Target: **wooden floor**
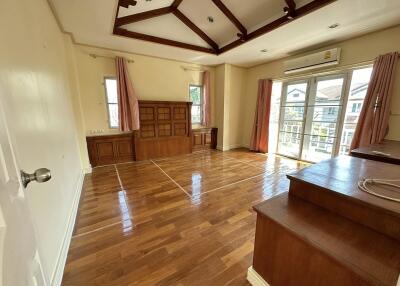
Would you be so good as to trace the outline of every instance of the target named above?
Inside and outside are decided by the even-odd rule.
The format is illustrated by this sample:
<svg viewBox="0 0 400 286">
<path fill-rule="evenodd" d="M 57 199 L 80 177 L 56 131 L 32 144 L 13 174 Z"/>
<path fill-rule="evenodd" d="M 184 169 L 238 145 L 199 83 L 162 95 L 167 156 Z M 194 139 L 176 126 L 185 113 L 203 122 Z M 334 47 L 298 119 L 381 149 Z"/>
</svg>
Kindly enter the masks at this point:
<svg viewBox="0 0 400 286">
<path fill-rule="evenodd" d="M 252 153 L 245 150 L 234 150 L 228 152 L 208 151 L 164 159 L 123 164 L 97 168 L 85 178 L 83 193 L 77 224 L 70 248 L 63 279 L 63 285 L 224 285 L 247 285 L 246 272 L 252 261 L 256 215 L 251 206 L 287 190 L 289 183 L 286 174 L 307 166 L 300 162 L 277 156 Z"/>
</svg>

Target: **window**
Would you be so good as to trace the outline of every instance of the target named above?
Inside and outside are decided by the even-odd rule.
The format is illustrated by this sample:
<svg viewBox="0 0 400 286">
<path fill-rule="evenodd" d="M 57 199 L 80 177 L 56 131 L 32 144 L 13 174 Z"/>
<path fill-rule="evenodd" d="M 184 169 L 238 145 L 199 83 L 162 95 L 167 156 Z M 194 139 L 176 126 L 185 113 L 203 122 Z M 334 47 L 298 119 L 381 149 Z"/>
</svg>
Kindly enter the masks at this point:
<svg viewBox="0 0 400 286">
<path fill-rule="evenodd" d="M 297 81 L 281 83 L 281 91 L 278 129 L 277 147 L 277 153 L 299 159 L 315 162 L 330 158 L 335 155 L 348 153 L 358 119 L 367 90 L 372 68 L 364 68 L 327 76 L 319 76 Z"/>
<path fill-rule="evenodd" d="M 198 85 L 190 85 L 189 88 L 189 97 L 191 102 L 193 103 L 192 106 L 191 114 L 192 118 L 192 124 L 201 124 L 202 120 L 203 112 L 203 87 Z"/>
<path fill-rule="evenodd" d="M 107 103 L 108 117 L 109 127 L 112 128 L 119 128 L 118 103 L 117 86 L 117 82 L 116 78 L 105 78 L 105 82 L 106 98 Z"/>
<path fill-rule="evenodd" d="M 342 140 L 339 149 L 339 154 L 348 154 L 350 150 L 350 146 L 354 135 L 365 97 L 367 92 L 368 86 L 372 72 L 372 67 L 354 70 L 352 73 L 352 77 L 350 87 L 350 92 L 348 96 L 347 103 L 347 107 L 343 122 Z"/>
<path fill-rule="evenodd" d="M 353 103 L 352 106 L 352 113 L 357 113 L 361 111 L 362 103 Z"/>
</svg>

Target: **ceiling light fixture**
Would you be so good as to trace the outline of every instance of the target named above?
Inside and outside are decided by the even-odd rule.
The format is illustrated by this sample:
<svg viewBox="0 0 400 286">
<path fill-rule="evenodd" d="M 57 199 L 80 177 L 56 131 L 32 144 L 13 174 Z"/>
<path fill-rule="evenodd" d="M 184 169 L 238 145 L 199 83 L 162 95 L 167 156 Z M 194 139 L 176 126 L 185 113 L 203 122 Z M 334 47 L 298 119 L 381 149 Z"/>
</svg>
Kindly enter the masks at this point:
<svg viewBox="0 0 400 286">
<path fill-rule="evenodd" d="M 330 29 L 334 29 L 340 26 L 340 24 L 339 23 L 335 23 L 327 27 Z"/>
</svg>

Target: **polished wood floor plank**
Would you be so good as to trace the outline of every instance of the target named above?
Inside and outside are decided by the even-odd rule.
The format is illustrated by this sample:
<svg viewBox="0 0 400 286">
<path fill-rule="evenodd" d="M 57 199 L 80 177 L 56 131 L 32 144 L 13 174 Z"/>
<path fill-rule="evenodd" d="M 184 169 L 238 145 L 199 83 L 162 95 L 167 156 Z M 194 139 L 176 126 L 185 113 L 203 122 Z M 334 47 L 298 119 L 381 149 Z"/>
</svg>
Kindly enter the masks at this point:
<svg viewBox="0 0 400 286">
<path fill-rule="evenodd" d="M 247 268 L 251 265 L 254 245 L 255 215 L 252 206 L 266 199 L 288 190 L 289 182 L 286 178 L 286 174 L 300 169 L 306 165 L 293 160 L 276 156 L 266 156 L 241 149 L 227 152 L 208 151 L 150 161 L 139 162 L 95 168 L 92 174 L 86 175 L 77 226 L 70 248 L 64 274 L 63 285 L 221 285 L 248 285 L 246 278 Z"/>
</svg>

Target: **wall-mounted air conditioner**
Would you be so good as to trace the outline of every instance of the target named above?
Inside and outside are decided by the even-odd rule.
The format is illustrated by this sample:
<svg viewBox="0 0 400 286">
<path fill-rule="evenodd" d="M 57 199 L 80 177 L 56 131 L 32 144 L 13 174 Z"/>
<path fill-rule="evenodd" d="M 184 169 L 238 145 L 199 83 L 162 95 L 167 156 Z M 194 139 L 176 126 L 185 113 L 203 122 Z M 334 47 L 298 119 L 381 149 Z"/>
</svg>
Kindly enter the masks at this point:
<svg viewBox="0 0 400 286">
<path fill-rule="evenodd" d="M 335 48 L 328 50 L 301 57 L 290 60 L 284 62 L 284 66 L 285 74 L 291 74 L 314 69 L 331 66 L 338 65 L 340 60 L 340 56 L 341 48 Z"/>
</svg>

